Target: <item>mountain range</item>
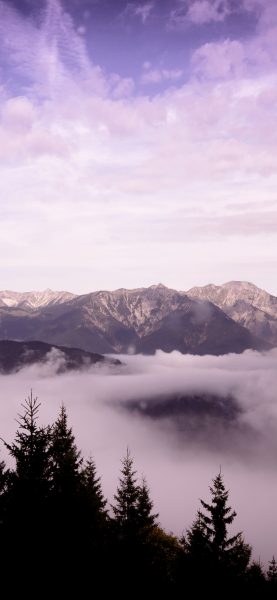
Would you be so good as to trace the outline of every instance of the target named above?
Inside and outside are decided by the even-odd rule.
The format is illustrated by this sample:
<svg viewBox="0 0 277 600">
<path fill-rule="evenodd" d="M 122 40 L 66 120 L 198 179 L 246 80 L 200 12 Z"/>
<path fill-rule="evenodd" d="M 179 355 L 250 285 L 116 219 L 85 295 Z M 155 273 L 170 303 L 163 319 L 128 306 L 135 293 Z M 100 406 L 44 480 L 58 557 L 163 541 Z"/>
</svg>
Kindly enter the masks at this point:
<svg viewBox="0 0 277 600">
<path fill-rule="evenodd" d="M 168 352 L 177 350 L 183 353 L 220 355 L 231 352 L 241 352 L 248 348 L 259 350 L 265 350 L 277 346 L 277 298 L 247 282 L 230 282 L 220 286 L 210 285 L 193 288 L 186 292 L 173 290 L 161 284 L 132 290 L 100 291 L 78 296 L 68 292 L 55 292 L 49 289 L 42 292 L 24 292 L 0 291 L 0 339 L 6 340 L 27 341 L 37 340 L 54 345 L 79 348 L 85 351 L 104 354 L 111 353 L 139 353 L 151 354 L 160 349 Z"/>
</svg>

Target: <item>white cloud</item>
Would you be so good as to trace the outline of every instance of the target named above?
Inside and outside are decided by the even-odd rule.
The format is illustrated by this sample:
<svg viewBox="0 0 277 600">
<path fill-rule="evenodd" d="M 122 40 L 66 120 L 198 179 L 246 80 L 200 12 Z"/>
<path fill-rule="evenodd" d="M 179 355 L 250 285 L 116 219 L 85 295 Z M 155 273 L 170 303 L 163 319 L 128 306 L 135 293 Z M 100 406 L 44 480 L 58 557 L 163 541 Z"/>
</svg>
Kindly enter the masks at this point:
<svg viewBox="0 0 277 600">
<path fill-rule="evenodd" d="M 190 24 L 198 26 L 215 22 L 223 22 L 233 11 L 230 0 L 195 0 L 191 2 L 188 0 L 180 0 L 179 5 L 175 8 L 171 10 L 170 17 L 169 27 L 180 29 L 185 28 Z"/>
<path fill-rule="evenodd" d="M 224 21 L 231 11 L 230 6 L 228 0 L 197 0 L 191 4 L 188 9 L 186 15 L 187 20 L 196 25 L 201 25 L 206 23 L 215 22 L 219 22 Z"/>
<path fill-rule="evenodd" d="M 77 35 L 69 18 L 59 23 L 56 1 L 49 8 L 47 25 L 40 29 L 1 2 L 2 35 L 11 27 L 17 36 L 11 37 L 7 64 L 14 74 L 19 68 L 21 76 L 32 73 L 32 81 L 18 91 L 5 86 L 0 97 L 1 212 L 0 263 L 8 287 L 74 287 L 74 291 L 87 291 L 101 287 L 135 286 L 161 280 L 173 287 L 186 288 L 212 279 L 254 279 L 256 283 L 273 291 L 276 240 L 274 215 L 259 206 L 276 200 L 277 144 L 275 130 L 272 124 L 276 101 L 276 82 L 273 28 L 259 29 L 256 36 L 244 42 L 230 40 L 202 45 L 192 56 L 191 76 L 183 84 L 181 70 L 154 69 L 148 60 L 141 75 L 153 83 L 168 82 L 170 88 L 153 97 L 134 95 L 133 79 L 103 73 L 100 67 L 91 64 L 85 52 L 84 40 Z M 69 37 L 77 49 L 81 43 L 79 70 L 69 68 Z M 241 204 L 240 215 L 225 208 L 235 200 Z M 7 39 L 3 37 L 0 46 L 7 49 Z M 249 201 L 256 209 L 249 215 Z M 54 62 L 46 66 L 53 53 Z M 44 65 L 41 73 L 38 64 Z"/>
<path fill-rule="evenodd" d="M 152 69 L 146 66 L 142 75 L 141 80 L 142 84 L 156 84 L 160 83 L 164 81 L 168 82 L 170 81 L 174 82 L 178 81 L 182 78 L 183 72 L 181 69 L 161 69 L 163 68 Z"/>
</svg>

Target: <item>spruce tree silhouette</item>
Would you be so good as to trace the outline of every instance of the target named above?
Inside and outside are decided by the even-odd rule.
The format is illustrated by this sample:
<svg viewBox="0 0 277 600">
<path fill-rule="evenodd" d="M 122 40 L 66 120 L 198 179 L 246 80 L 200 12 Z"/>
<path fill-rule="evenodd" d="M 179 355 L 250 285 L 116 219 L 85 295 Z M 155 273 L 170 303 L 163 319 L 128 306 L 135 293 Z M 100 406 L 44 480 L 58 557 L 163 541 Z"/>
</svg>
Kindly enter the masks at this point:
<svg viewBox="0 0 277 600">
<path fill-rule="evenodd" d="M 243 541 L 242 532 L 228 538 L 228 526 L 232 524 L 236 516 L 236 512 L 228 505 L 229 492 L 225 487 L 221 470 L 213 481 L 213 485 L 210 489 L 212 500 L 210 504 L 200 499 L 202 506 L 206 512 L 199 511 L 198 517 L 206 537 L 207 547 L 210 551 L 211 567 L 211 576 L 217 578 L 219 586 L 222 579 L 237 580 L 239 576 L 245 575 L 251 554 L 251 547 Z"/>
<path fill-rule="evenodd" d="M 51 487 L 51 509 L 53 532 L 53 537 L 55 541 L 53 552 L 57 560 L 59 556 L 65 556 L 70 565 L 82 540 L 83 526 L 83 516 L 81 508 L 81 496 L 82 478 L 81 474 L 82 460 L 80 452 L 77 448 L 72 430 L 68 425 L 67 413 L 65 407 L 62 405 L 59 415 L 52 428 L 50 443 Z"/>
<path fill-rule="evenodd" d="M 137 534 L 138 528 L 138 507 L 139 489 L 135 475 L 136 475 L 136 471 L 133 470 L 133 459 L 131 456 L 129 448 L 127 448 L 126 456 L 122 459 L 122 468 L 121 472 L 122 476 L 119 481 L 117 492 L 114 497 L 116 504 L 112 506 L 116 523 L 120 532 L 120 537 L 132 541 L 133 537 Z"/>
<path fill-rule="evenodd" d="M 19 426 L 15 436 L 15 441 L 11 444 L 4 442 L 10 454 L 15 460 L 15 469 L 9 476 L 9 481 L 6 504 L 6 512 L 5 521 L 7 549 L 12 547 L 15 564 L 24 564 L 24 560 L 28 561 L 32 558 L 35 567 L 38 554 L 42 559 L 47 554 L 48 534 L 48 503 L 50 492 L 50 472 L 49 457 L 50 427 L 39 427 L 37 422 L 40 404 L 31 391 L 30 395 L 22 405 L 24 412 L 19 416 L 17 421 Z"/>
<path fill-rule="evenodd" d="M 145 476 L 143 476 L 142 479 L 141 484 L 138 488 L 137 503 L 137 517 L 139 529 L 143 531 L 149 532 L 149 530 L 157 525 L 158 513 L 154 514 L 152 513 L 154 504 L 150 497 L 150 492 Z"/>
</svg>

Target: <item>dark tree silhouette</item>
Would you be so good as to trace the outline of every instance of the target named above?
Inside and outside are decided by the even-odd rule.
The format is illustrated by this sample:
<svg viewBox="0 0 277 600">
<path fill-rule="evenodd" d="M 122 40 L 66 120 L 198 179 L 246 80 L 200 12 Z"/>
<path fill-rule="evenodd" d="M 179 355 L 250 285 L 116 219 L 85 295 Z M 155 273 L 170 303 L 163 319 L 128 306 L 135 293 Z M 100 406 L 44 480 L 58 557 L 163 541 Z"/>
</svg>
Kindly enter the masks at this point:
<svg viewBox="0 0 277 600">
<path fill-rule="evenodd" d="M 276 597 L 277 591 L 277 564 L 274 556 L 273 556 L 271 561 L 270 561 L 267 573 L 268 590 L 271 598 Z"/>
<path fill-rule="evenodd" d="M 107 501 L 104 497 L 102 490 L 101 483 L 101 478 L 97 476 L 96 466 L 94 460 L 91 458 L 88 459 L 81 473 L 83 490 L 85 496 L 90 508 L 91 514 L 95 516 L 96 519 L 101 517 L 106 518 L 107 514 L 107 508 L 106 510 Z"/>
<path fill-rule="evenodd" d="M 55 578 L 60 576 L 58 565 L 61 556 L 67 565 L 69 586 L 75 584 L 82 569 L 82 564 L 85 559 L 86 546 L 85 519 L 85 513 L 83 509 L 82 480 L 81 469 L 83 460 L 76 445 L 74 436 L 68 422 L 66 408 L 62 406 L 58 417 L 52 428 L 50 448 L 51 482 L 51 500 L 50 505 L 52 537 L 53 543 L 51 551 L 56 569 L 54 573 Z"/>
<path fill-rule="evenodd" d="M 138 488 L 137 503 L 137 515 L 138 525 L 140 529 L 144 529 L 149 530 L 157 525 L 158 513 L 154 514 L 152 513 L 154 504 L 150 497 L 150 491 L 145 477 L 143 475 L 142 479 L 141 484 Z"/>
<path fill-rule="evenodd" d="M 248 591 L 256 596 L 257 595 L 262 598 L 266 595 L 266 580 L 264 572 L 260 561 L 254 561 L 248 569 L 247 574 L 247 587 Z"/>
<path fill-rule="evenodd" d="M 136 534 L 138 527 L 138 508 L 137 506 L 139 494 L 139 488 L 135 477 L 136 473 L 133 469 L 133 458 L 131 457 L 129 448 L 127 448 L 126 456 L 123 458 L 122 463 L 121 477 L 119 481 L 119 485 L 117 489 L 117 492 L 114 497 L 116 504 L 112 506 L 116 522 L 121 529 L 123 534 L 129 536 Z"/>
<path fill-rule="evenodd" d="M 200 572 L 204 575 L 204 579 L 200 580 L 200 586 L 205 579 L 207 585 L 214 586 L 215 582 L 219 588 L 223 580 L 228 581 L 229 585 L 234 584 L 239 579 L 245 576 L 251 553 L 251 548 L 244 542 L 241 531 L 234 536 L 228 537 L 228 526 L 233 523 L 236 513 L 228 504 L 229 493 L 226 489 L 223 480 L 221 471 L 213 480 L 213 484 L 210 488 L 212 499 L 210 504 L 201 499 L 202 506 L 206 512 L 199 510 L 197 518 L 192 527 L 187 533 L 185 544 L 191 575 L 196 578 Z"/>
<path fill-rule="evenodd" d="M 11 455 L 15 459 L 16 465 L 13 480 L 13 489 L 22 493 L 22 501 L 26 495 L 26 504 L 30 499 L 34 502 L 39 503 L 47 495 L 49 487 L 49 455 L 50 427 L 38 427 L 37 423 L 39 408 L 40 406 L 37 397 L 33 397 L 32 390 L 31 394 L 22 406 L 24 410 L 24 414 L 19 416 L 18 424 L 19 428 L 16 433 L 15 440 L 12 444 L 4 442 Z"/>
<path fill-rule="evenodd" d="M 32 392 L 22 405 L 24 412 L 18 418 L 18 429 L 15 436 L 15 441 L 11 444 L 4 442 L 7 449 L 15 461 L 15 468 L 8 478 L 8 487 L 5 500 L 5 518 L 4 522 L 6 550 L 7 557 L 12 552 L 14 562 L 21 566 L 23 571 L 32 556 L 33 568 L 38 571 L 42 569 L 45 557 L 48 553 L 48 544 L 49 518 L 48 503 L 50 491 L 50 472 L 49 457 L 50 427 L 39 427 L 37 423 L 40 404 Z"/>
<path fill-rule="evenodd" d="M 65 501 L 75 496 L 79 488 L 80 480 L 80 471 L 83 461 L 75 443 L 75 438 L 72 432 L 72 428 L 68 427 L 68 422 L 66 410 L 64 406 L 62 406 L 58 417 L 52 428 L 50 451 L 51 463 L 52 485 L 52 494 Z"/>
<path fill-rule="evenodd" d="M 241 532 L 228 539 L 227 528 L 233 521 L 236 516 L 236 512 L 230 507 L 227 504 L 229 493 L 225 488 L 221 471 L 213 481 L 213 486 L 210 487 L 210 491 L 212 496 L 212 502 L 209 504 L 202 500 L 200 500 L 203 508 L 206 510 L 206 514 L 200 511 L 199 512 L 199 516 L 206 530 L 207 535 L 210 541 L 211 548 L 214 556 L 217 560 L 222 560 L 226 554 L 227 551 L 232 548 L 241 537 Z"/>
</svg>

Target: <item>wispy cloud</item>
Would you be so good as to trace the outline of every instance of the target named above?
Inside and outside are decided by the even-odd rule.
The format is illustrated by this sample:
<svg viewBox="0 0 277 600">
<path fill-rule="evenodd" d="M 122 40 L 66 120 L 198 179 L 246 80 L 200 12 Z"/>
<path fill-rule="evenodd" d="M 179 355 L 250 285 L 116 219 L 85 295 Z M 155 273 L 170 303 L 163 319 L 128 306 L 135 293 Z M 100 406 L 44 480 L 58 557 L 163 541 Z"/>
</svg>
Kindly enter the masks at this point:
<svg viewBox="0 0 277 600">
<path fill-rule="evenodd" d="M 120 15 L 121 19 L 126 19 L 135 18 L 140 20 L 143 25 L 147 22 L 153 11 L 154 7 L 154 3 L 152 2 L 144 3 L 140 4 L 133 2 L 129 2 L 126 6 L 124 10 Z"/>
</svg>

